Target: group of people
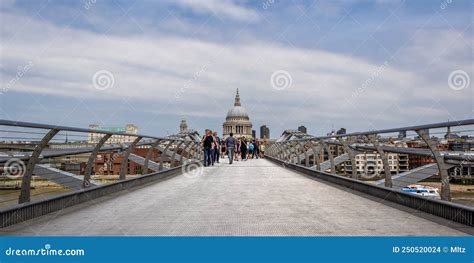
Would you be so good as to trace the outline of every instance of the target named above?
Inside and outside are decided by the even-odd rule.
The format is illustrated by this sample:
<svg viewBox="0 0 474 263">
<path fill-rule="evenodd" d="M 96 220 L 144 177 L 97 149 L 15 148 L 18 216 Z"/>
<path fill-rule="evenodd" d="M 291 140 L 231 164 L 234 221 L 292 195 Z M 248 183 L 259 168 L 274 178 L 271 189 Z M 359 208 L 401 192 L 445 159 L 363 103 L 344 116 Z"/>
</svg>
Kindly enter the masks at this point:
<svg viewBox="0 0 474 263">
<path fill-rule="evenodd" d="M 223 158 L 227 155 L 229 159 L 229 164 L 240 160 L 244 161 L 255 158 L 263 158 L 265 150 L 265 145 L 256 139 L 234 138 L 232 132 L 225 140 L 221 140 L 218 136 L 216 131 L 215 133 L 208 129 L 207 128 L 201 142 L 204 150 L 204 166 L 212 166 L 216 163 L 219 163 L 219 158 Z"/>
</svg>

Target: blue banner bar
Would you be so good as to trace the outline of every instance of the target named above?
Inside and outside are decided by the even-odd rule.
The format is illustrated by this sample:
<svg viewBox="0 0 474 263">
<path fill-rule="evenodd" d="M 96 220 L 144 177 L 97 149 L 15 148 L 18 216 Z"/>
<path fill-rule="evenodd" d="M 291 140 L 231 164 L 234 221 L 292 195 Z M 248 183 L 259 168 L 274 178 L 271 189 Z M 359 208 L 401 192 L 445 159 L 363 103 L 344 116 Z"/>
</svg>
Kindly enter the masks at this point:
<svg viewBox="0 0 474 263">
<path fill-rule="evenodd" d="M 0 262 L 293 262 L 405 262 L 444 262 L 467 262 L 472 263 L 474 258 L 473 249 L 474 237 L 0 237 L 1 253 Z"/>
</svg>

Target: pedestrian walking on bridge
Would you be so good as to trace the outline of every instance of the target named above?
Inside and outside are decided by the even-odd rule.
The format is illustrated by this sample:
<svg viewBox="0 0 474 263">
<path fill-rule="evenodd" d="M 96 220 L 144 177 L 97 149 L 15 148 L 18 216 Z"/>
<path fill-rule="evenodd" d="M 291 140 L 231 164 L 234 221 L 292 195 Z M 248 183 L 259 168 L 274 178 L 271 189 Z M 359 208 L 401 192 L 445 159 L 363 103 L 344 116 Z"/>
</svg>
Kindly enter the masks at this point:
<svg viewBox="0 0 474 263">
<path fill-rule="evenodd" d="M 247 159 L 247 143 L 245 138 L 242 138 L 241 141 L 240 151 L 241 155 L 241 160 L 243 161 Z"/>
<path fill-rule="evenodd" d="M 210 166 L 212 163 L 212 153 L 211 155 L 213 141 L 213 137 L 211 131 L 208 129 L 206 129 L 205 134 L 201 142 L 202 146 L 204 150 L 204 166 Z"/>
<path fill-rule="evenodd" d="M 218 136 L 217 132 L 214 132 L 213 135 L 214 142 L 213 143 L 213 147 L 214 149 L 212 159 L 213 157 L 213 163 L 219 163 L 220 152 L 221 148 L 221 141 L 219 137 Z"/>
<path fill-rule="evenodd" d="M 233 163 L 234 155 L 234 150 L 236 145 L 236 141 L 234 137 L 233 139 L 233 133 L 230 133 L 230 135 L 225 141 L 225 145 L 227 149 L 228 152 L 229 164 L 231 164 Z"/>
</svg>

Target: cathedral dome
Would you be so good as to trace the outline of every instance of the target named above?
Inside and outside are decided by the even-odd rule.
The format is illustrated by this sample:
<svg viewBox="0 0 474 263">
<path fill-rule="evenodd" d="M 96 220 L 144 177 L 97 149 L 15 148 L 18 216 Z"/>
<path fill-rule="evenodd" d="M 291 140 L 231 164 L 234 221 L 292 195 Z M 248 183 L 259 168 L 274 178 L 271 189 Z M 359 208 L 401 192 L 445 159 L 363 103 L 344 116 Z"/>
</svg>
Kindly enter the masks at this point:
<svg viewBox="0 0 474 263">
<path fill-rule="evenodd" d="M 231 119 L 240 119 L 249 120 L 249 117 L 247 112 L 245 108 L 241 106 L 239 92 L 238 94 L 238 89 L 236 94 L 234 106 L 228 111 L 226 119 L 228 120 Z"/>
<path fill-rule="evenodd" d="M 241 105 L 239 92 L 237 88 L 237 90 L 234 105 L 227 113 L 226 120 L 223 124 L 223 134 L 224 138 L 228 137 L 232 133 L 237 138 L 245 137 L 246 138 L 252 138 L 252 124 L 250 120 L 249 116 L 245 108 Z"/>
<path fill-rule="evenodd" d="M 227 114 L 227 118 L 243 118 L 248 119 L 249 117 L 246 110 L 241 106 L 235 106 L 229 110 Z"/>
</svg>

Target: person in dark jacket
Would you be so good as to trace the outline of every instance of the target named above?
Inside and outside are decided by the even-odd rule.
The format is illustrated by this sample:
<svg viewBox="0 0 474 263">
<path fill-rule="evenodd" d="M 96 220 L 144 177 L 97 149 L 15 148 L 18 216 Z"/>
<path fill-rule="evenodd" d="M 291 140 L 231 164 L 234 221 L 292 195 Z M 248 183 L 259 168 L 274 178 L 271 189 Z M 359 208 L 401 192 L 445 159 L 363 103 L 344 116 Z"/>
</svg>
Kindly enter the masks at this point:
<svg viewBox="0 0 474 263">
<path fill-rule="evenodd" d="M 240 147 L 241 157 L 242 161 L 246 160 L 247 154 L 247 143 L 245 139 L 246 138 L 242 138 L 241 143 L 241 149 Z"/>
<path fill-rule="evenodd" d="M 204 137 L 203 138 L 202 142 L 201 142 L 204 149 L 204 166 L 210 166 L 212 163 L 212 158 L 211 153 L 212 145 L 214 141 L 212 134 L 210 130 L 206 129 L 206 133 Z"/>
<path fill-rule="evenodd" d="M 212 159 L 213 157 L 213 163 L 219 163 L 220 154 L 221 148 L 221 141 L 217 134 L 217 132 L 214 132 L 213 135 L 214 140 L 213 144 L 214 148 Z"/>
<path fill-rule="evenodd" d="M 258 140 L 254 140 L 253 142 L 254 146 L 254 150 L 252 158 L 255 156 L 257 160 L 259 158 L 260 152 L 259 145 L 260 147 L 259 142 Z"/>
</svg>

